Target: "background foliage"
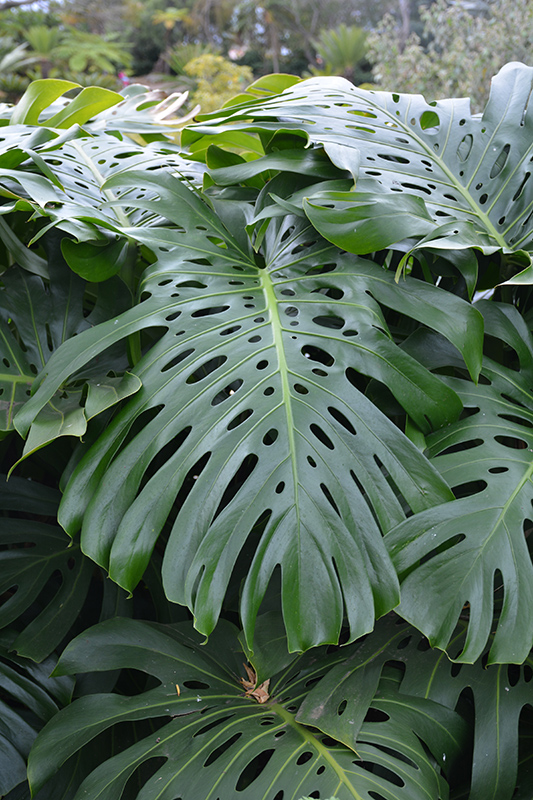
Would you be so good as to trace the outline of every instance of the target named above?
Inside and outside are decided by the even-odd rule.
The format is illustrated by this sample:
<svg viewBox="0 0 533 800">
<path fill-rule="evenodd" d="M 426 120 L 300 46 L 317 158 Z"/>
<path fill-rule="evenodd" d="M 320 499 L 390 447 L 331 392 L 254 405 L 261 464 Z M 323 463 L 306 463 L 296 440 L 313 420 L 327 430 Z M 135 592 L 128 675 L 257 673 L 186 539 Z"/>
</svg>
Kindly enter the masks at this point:
<svg viewBox="0 0 533 800">
<path fill-rule="evenodd" d="M 0 233 L 3 270 L 0 289 L 0 445 L 5 482 L 0 499 L 0 792 L 9 800 L 127 800 L 195 800 L 211 798 L 419 800 L 531 797 L 533 581 L 530 547 L 532 492 L 531 184 L 533 68 L 512 62 L 495 77 L 484 115 L 474 115 L 463 98 L 427 103 L 422 97 L 360 89 L 342 78 L 269 75 L 174 139 L 183 120 L 169 118 L 169 107 L 136 85 L 121 93 L 54 80 L 34 82 L 16 106 L 2 107 L 0 146 Z"/>
</svg>

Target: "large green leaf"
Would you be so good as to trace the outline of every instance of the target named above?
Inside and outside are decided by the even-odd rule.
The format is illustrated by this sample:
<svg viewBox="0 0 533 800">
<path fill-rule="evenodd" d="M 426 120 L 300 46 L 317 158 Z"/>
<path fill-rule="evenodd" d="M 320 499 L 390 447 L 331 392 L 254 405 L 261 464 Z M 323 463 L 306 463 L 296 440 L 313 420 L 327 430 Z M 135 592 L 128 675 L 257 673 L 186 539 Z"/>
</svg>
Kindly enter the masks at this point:
<svg viewBox="0 0 533 800">
<path fill-rule="evenodd" d="M 399 694 L 395 680 L 383 680 L 373 705 L 373 718 L 362 725 L 359 736 L 349 747 L 295 721 L 299 706 L 310 690 L 334 664 L 345 659 L 343 650 L 328 656 L 324 649 L 298 657 L 289 668 L 271 676 L 265 703 L 260 704 L 246 692 L 238 676 L 244 676 L 235 628 L 222 622 L 207 644 L 187 626 L 164 626 L 127 620 L 115 620 L 97 626 L 69 645 L 55 674 L 129 666 L 155 676 L 159 685 L 135 696 L 98 695 L 82 698 L 54 717 L 37 741 L 30 756 L 29 781 L 35 791 L 52 779 L 58 766 L 98 733 L 122 721 L 144 719 L 158 721 L 152 733 L 118 755 L 104 761 L 81 785 L 75 800 L 120 800 L 127 780 L 143 763 L 155 758 L 153 773 L 135 796 L 144 800 L 156 800 L 241 797 L 257 800 L 296 800 L 304 794 L 334 795 L 340 800 L 357 799 L 412 800 L 447 797 L 447 785 L 440 775 L 440 766 L 451 767 L 465 729 L 460 716 L 434 701 Z M 445 766 L 442 751 L 451 754 Z"/>
<path fill-rule="evenodd" d="M 480 314 L 458 298 L 412 279 L 397 287 L 391 274 L 371 262 L 340 254 L 299 217 L 274 218 L 263 232 L 261 246 L 256 254 L 244 227 L 254 214 L 255 191 L 246 189 L 230 201 L 214 194 L 213 208 L 181 181 L 160 171 L 152 177 L 139 172 L 118 176 L 115 182 L 159 192 L 160 200 L 137 200 L 141 207 L 159 214 L 181 228 L 127 228 L 127 234 L 150 246 L 159 256 L 141 284 L 144 299 L 137 308 L 69 341 L 46 367 L 42 384 L 17 419 L 18 430 L 25 435 L 35 414 L 70 374 L 113 343 L 136 331 L 160 327 L 168 330 L 134 369 L 144 385 L 134 401 L 125 407 L 83 459 L 66 488 L 59 521 L 72 535 L 82 526 L 82 549 L 129 590 L 140 580 L 166 518 L 179 512 L 167 543 L 162 569 L 167 597 L 193 609 L 199 629 L 208 633 L 214 628 L 234 564 L 257 523 L 255 554 L 244 588 L 241 609 L 248 638 L 252 636 L 255 615 L 277 565 L 281 566 L 284 611 L 291 651 L 337 640 L 345 612 L 354 638 L 371 629 L 373 619 L 397 604 L 396 580 L 382 543 L 382 533 L 409 513 L 449 499 L 449 490 L 408 439 L 364 395 L 365 375 L 385 383 L 403 406 L 425 431 L 452 421 L 462 409 L 453 391 L 394 343 L 379 303 L 442 332 L 462 351 L 475 375 L 482 328 Z"/>
<path fill-rule="evenodd" d="M 513 370 L 486 357 L 479 386 L 459 378 L 447 379 L 461 397 L 468 413 L 464 418 L 427 438 L 427 455 L 456 493 L 457 500 L 415 515 L 401 524 L 387 536 L 386 541 L 399 573 L 404 576 L 399 612 L 427 635 L 433 645 L 446 649 L 460 615 L 468 620 L 468 633 L 463 651 L 457 656 L 460 661 L 473 662 L 482 654 L 490 635 L 494 631 L 489 658 L 491 662 L 521 663 L 528 655 L 533 637 L 533 566 L 527 538 L 531 528 L 533 494 L 531 453 L 533 449 L 533 406 L 530 388 L 533 380 L 533 339 L 518 312 L 511 306 L 482 302 L 488 333 L 513 348 L 517 362 Z"/>
<path fill-rule="evenodd" d="M 334 667 L 308 695 L 297 714 L 298 721 L 315 726 L 335 739 L 347 743 L 359 731 L 372 698 L 380 691 L 382 676 L 394 669 L 400 677 L 400 692 L 398 696 L 415 697 L 434 701 L 452 710 L 458 708 L 469 709 L 467 715 L 473 718 L 473 767 L 469 796 L 470 800 L 506 800 L 514 796 L 519 758 L 519 724 L 522 711 L 533 702 L 533 686 L 530 680 L 532 658 L 520 669 L 498 664 L 485 668 L 480 661 L 473 665 L 454 666 L 444 653 L 428 648 L 426 639 L 413 628 L 387 618 L 379 622 L 373 634 L 343 662 Z M 462 744 L 450 737 L 447 747 L 439 755 L 442 764 L 457 759 L 457 746 Z M 451 645 L 454 650 L 461 649 L 464 643 L 466 625 L 462 624 L 455 632 Z"/>
<path fill-rule="evenodd" d="M 363 90 L 340 78 L 316 78 L 294 85 L 277 97 L 211 115 L 211 122 L 190 127 L 184 134 L 184 142 L 197 144 L 199 138 L 230 130 L 277 131 L 281 120 L 284 130 L 304 131 L 312 143 L 352 148 L 360 161 L 358 192 L 339 195 L 325 193 L 309 200 L 305 207 L 314 225 L 329 239 L 354 252 L 363 253 L 412 237 L 425 236 L 434 225 L 434 237 L 441 238 L 440 225 L 455 221 L 460 223 L 448 247 L 477 246 L 486 251 L 533 249 L 531 218 L 533 211 L 533 188 L 529 180 L 533 141 L 533 117 L 528 110 L 533 78 L 533 68 L 515 62 L 505 66 L 493 80 L 489 102 L 482 116 L 471 114 L 468 99 L 445 100 L 429 104 L 420 96 Z M 394 197 L 406 226 L 395 229 L 379 223 L 385 217 L 394 223 Z M 370 244 L 368 237 L 369 225 L 374 233 Z"/>
<path fill-rule="evenodd" d="M 101 289 L 90 313 L 86 314 L 85 305 L 87 284 L 68 269 L 58 250 L 58 238 L 53 231 L 45 239 L 47 254 L 49 282 L 16 267 L 3 274 L 0 292 L 0 351 L 3 369 L 0 379 L 0 404 L 2 430 L 12 430 L 14 413 L 28 400 L 35 378 L 58 346 L 114 311 L 123 310 L 127 303 L 126 292 L 117 292 L 117 284 L 110 283 Z M 85 432 L 88 419 L 137 390 L 140 384 L 138 378 L 127 372 L 122 378 L 109 375 L 111 370 L 123 370 L 127 365 L 124 348 L 120 348 L 96 364 L 90 365 L 69 387 L 61 386 L 42 410 L 32 437 L 26 443 L 25 456 L 61 435 L 81 435 Z"/>
</svg>

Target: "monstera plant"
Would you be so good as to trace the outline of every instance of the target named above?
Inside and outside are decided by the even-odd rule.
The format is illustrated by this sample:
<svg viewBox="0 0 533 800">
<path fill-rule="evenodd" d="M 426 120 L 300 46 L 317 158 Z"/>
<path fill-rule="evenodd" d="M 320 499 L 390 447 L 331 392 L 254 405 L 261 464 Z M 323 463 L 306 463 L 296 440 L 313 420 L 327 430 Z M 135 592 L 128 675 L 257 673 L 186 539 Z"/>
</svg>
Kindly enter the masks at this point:
<svg viewBox="0 0 533 800">
<path fill-rule="evenodd" d="M 495 78 L 485 113 L 472 116 L 467 99 L 427 102 L 423 97 L 359 90 L 344 79 L 268 76 L 226 106 L 178 132 L 156 99 L 131 86 L 124 97 L 100 89 L 61 101 L 71 87 L 51 81 L 35 84 L 17 106 L 0 108 L 0 233 L 3 270 L 0 288 L 0 415 L 5 482 L 0 499 L 0 794 L 11 800 L 308 800 L 446 800 L 529 799 L 533 792 L 530 739 L 533 726 L 533 567 L 528 540 L 533 527 L 533 266 L 533 109 L 533 68 L 510 63 Z"/>
</svg>

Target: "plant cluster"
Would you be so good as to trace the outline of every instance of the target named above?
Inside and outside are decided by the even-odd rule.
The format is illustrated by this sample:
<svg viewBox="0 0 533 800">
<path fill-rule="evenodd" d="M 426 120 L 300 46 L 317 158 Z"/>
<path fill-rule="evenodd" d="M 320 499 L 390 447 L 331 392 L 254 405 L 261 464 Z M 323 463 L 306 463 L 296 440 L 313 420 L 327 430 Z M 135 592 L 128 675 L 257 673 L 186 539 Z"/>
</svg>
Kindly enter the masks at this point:
<svg viewBox="0 0 533 800">
<path fill-rule="evenodd" d="M 169 135 L 166 112 L 136 86 L 122 96 L 86 88 L 72 102 L 59 99 L 71 85 L 51 80 L 34 84 L 16 107 L 0 107 L 0 233 L 3 270 L 0 289 L 0 445 L 5 481 L 0 498 L 0 791 L 7 799 L 88 800 L 299 800 L 304 797 L 375 800 L 526 800 L 533 792 L 530 739 L 533 722 L 533 569 L 530 542 L 533 520 L 532 158 L 533 154 L 532 68 L 514 63 L 499 71 L 483 115 L 472 115 L 467 101 L 451 99 L 429 104 L 422 97 L 358 89 L 343 78 L 270 76 L 183 132 L 179 147 Z"/>
</svg>

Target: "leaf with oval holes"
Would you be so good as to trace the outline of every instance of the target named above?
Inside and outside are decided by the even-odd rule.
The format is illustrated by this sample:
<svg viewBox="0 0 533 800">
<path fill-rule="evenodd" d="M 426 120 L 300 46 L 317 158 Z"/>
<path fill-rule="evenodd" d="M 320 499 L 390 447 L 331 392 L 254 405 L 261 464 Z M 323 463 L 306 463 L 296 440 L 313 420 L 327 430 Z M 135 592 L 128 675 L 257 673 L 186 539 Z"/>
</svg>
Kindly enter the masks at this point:
<svg viewBox="0 0 533 800">
<path fill-rule="evenodd" d="M 306 697 L 297 715 L 297 720 L 305 724 L 315 726 L 328 735 L 345 743 L 358 732 L 368 708 L 386 671 L 396 670 L 399 682 L 399 696 L 415 697 L 435 702 L 453 711 L 457 708 L 472 708 L 473 752 L 473 769 L 468 796 L 471 800 L 511 800 L 516 783 L 519 758 L 519 723 L 522 712 L 533 701 L 532 658 L 521 668 L 496 665 L 486 667 L 479 661 L 474 665 L 453 665 L 442 651 L 431 649 L 421 633 L 398 619 L 386 618 L 378 622 L 374 632 L 341 663 L 334 667 Z M 460 759 L 460 750 L 464 745 L 464 728 L 456 727 L 457 737 L 450 735 L 439 756 L 445 770 Z M 451 645 L 453 653 L 463 648 L 467 631 L 466 623 L 461 623 L 453 635 Z"/>
<path fill-rule="evenodd" d="M 369 252 L 365 235 L 357 236 L 358 224 L 371 225 L 383 203 L 384 213 L 397 195 L 399 208 L 405 216 L 405 227 L 391 234 L 387 225 L 382 228 L 382 244 L 374 225 L 373 249 L 378 249 L 411 236 L 425 236 L 420 213 L 406 206 L 407 199 L 427 209 L 427 225 L 435 224 L 440 249 L 445 247 L 438 226 L 455 221 L 462 223 L 455 234 L 447 234 L 450 249 L 471 245 L 489 253 L 499 248 L 504 251 L 533 250 L 531 158 L 533 154 L 533 117 L 529 107 L 533 69 L 517 62 L 505 65 L 492 81 L 490 97 L 483 116 L 471 115 L 469 99 L 451 99 L 429 104 L 421 96 L 364 90 L 340 78 L 313 78 L 289 88 L 280 95 L 251 105 L 215 112 L 208 120 L 191 127 L 184 133 L 184 142 L 198 147 L 202 137 L 233 130 L 275 131 L 281 124 L 272 118 L 281 118 L 284 130 L 305 132 L 312 143 L 342 145 L 360 152 L 359 186 L 369 190 L 366 224 L 357 191 L 352 198 L 352 222 L 349 221 L 350 194 L 342 198 L 344 213 L 339 215 L 335 202 L 320 207 L 311 197 L 306 208 L 314 224 L 329 239 L 356 252 Z M 342 232 L 351 226 L 353 242 Z"/>
<path fill-rule="evenodd" d="M 96 137 L 86 136 L 58 144 L 53 141 L 42 145 L 32 157 L 36 167 L 41 171 L 49 169 L 60 186 L 45 184 L 48 191 L 46 208 L 39 208 L 38 213 L 52 219 L 51 224 L 68 233 L 78 242 L 91 242 L 95 245 L 109 243 L 110 237 L 108 230 L 114 231 L 115 226 L 159 225 L 162 220 L 152 213 L 140 210 L 137 202 L 147 193 L 141 189 L 126 188 L 133 202 L 130 207 L 124 202 L 121 207 L 109 205 L 111 201 L 120 198 L 121 192 L 117 194 L 103 186 L 111 174 L 117 176 L 123 171 L 141 167 L 148 172 L 157 171 L 163 168 L 178 170 L 185 178 L 194 182 L 201 181 L 205 166 L 183 159 L 172 144 L 156 142 L 142 147 L 128 140 L 119 140 L 113 135 L 102 132 Z M 31 192 L 31 187 L 23 183 L 27 198 L 35 202 L 38 196 Z M 73 269 L 79 273 L 75 248 L 73 254 Z M 22 182 L 30 179 L 21 171 L 17 175 Z M 35 236 L 36 240 L 49 226 L 44 226 Z M 109 262 L 113 256 L 112 251 L 104 261 Z M 111 266 L 106 262 L 108 272 Z"/>
<path fill-rule="evenodd" d="M 55 655 L 38 664 L 12 653 L 13 643 L 17 636 L 17 631 L 6 629 L 0 632 L 0 793 L 3 798 L 13 789 L 26 780 L 26 761 L 31 747 L 39 729 L 58 712 L 59 707 L 69 702 L 74 684 L 73 678 L 67 677 L 49 677 L 56 663 Z"/>
<path fill-rule="evenodd" d="M 533 449 L 533 406 L 530 389 L 533 379 L 533 339 L 523 320 L 513 306 L 482 301 L 478 305 L 484 311 L 487 333 L 508 344 L 515 352 L 516 368 L 504 367 L 486 357 L 479 386 L 458 378 L 447 380 L 461 397 L 468 415 L 450 426 L 427 437 L 427 456 L 455 491 L 457 500 L 414 515 L 388 534 L 385 540 L 400 575 L 404 577 L 399 613 L 425 633 L 433 645 L 446 649 L 459 617 L 468 619 L 468 634 L 463 651 L 457 657 L 459 661 L 473 662 L 481 656 L 490 637 L 489 662 L 521 663 L 528 655 L 533 637 L 533 566 L 527 539 L 532 525 L 533 471 L 531 456 Z"/>
<path fill-rule="evenodd" d="M 85 314 L 87 284 L 67 267 L 61 256 L 57 234 L 51 230 L 43 240 L 47 255 L 49 280 L 45 280 L 14 266 L 3 275 L 0 293 L 0 409 L 0 428 L 7 431 L 13 429 L 13 417 L 29 398 L 38 374 L 61 343 L 89 328 L 102 317 L 125 308 L 127 301 L 122 282 L 111 281 L 102 286 L 96 297 L 91 297 L 92 310 Z M 23 458 L 63 434 L 82 436 L 91 417 L 137 391 L 140 385 L 139 379 L 129 372 L 117 377 L 127 366 L 125 348 L 120 345 L 96 363 L 90 364 L 68 384 L 62 384 L 41 410 L 32 435 L 26 442 Z"/>
<path fill-rule="evenodd" d="M 160 197 L 139 199 L 138 206 L 168 219 L 173 227 L 125 229 L 127 234 L 155 250 L 159 260 L 146 270 L 139 306 L 70 341 L 47 367 L 44 381 L 17 419 L 17 430 L 26 434 L 35 413 L 71 372 L 115 342 L 136 331 L 153 328 L 167 330 L 134 369 L 144 386 L 82 459 L 66 488 L 59 521 L 72 534 L 82 527 L 82 548 L 122 586 L 130 591 L 142 577 L 158 536 L 170 515 L 177 513 L 166 547 L 162 573 L 168 599 L 192 608 L 199 631 L 213 631 L 234 565 L 253 529 L 255 555 L 243 588 L 241 608 L 247 639 L 252 640 L 255 615 L 276 568 L 281 566 L 283 610 L 291 652 L 337 639 L 346 612 L 354 639 L 372 628 L 373 621 L 398 603 L 396 580 L 382 542 L 382 534 L 409 513 L 449 499 L 449 490 L 407 438 L 356 388 L 361 374 L 383 381 L 421 428 L 428 430 L 454 420 L 462 409 L 455 393 L 394 343 L 379 303 L 441 332 L 461 350 L 475 375 L 482 329 L 480 314 L 465 302 L 428 284 L 408 279 L 398 288 L 392 275 L 368 261 L 340 254 L 299 217 L 274 218 L 265 230 L 261 250 L 255 254 L 245 229 L 255 212 L 247 189 L 245 201 L 214 195 L 215 214 L 209 202 L 172 175 L 135 172 L 114 177 L 107 185 L 144 187 Z"/>
<path fill-rule="evenodd" d="M 297 800 L 304 794 L 334 795 L 341 800 L 424 800 L 445 797 L 446 785 L 439 773 L 443 747 L 462 734 L 462 721 L 456 713 L 433 701 L 399 694 L 395 680 L 384 679 L 367 720 L 361 728 L 357 751 L 297 722 L 295 716 L 303 699 L 333 666 L 345 660 L 344 649 L 328 655 L 326 647 L 301 656 L 270 680 L 270 699 L 262 705 L 244 695 L 239 680 L 242 668 L 235 627 L 222 621 L 206 645 L 189 625 L 165 626 L 145 622 L 115 619 L 93 627 L 68 645 L 54 674 L 133 667 L 154 676 L 159 685 L 135 696 L 113 694 L 85 696 L 58 714 L 41 732 L 29 758 L 29 779 L 34 792 L 53 779 L 58 766 L 103 730 L 126 720 L 153 719 L 154 731 L 123 752 L 104 760 L 107 753 L 102 750 L 102 762 L 81 785 L 73 800 L 120 800 L 129 777 L 148 760 L 155 759 L 153 773 L 132 797 L 153 800 L 242 797 L 257 800 Z M 180 682 L 180 695 L 176 694 L 175 683 Z"/>
</svg>

